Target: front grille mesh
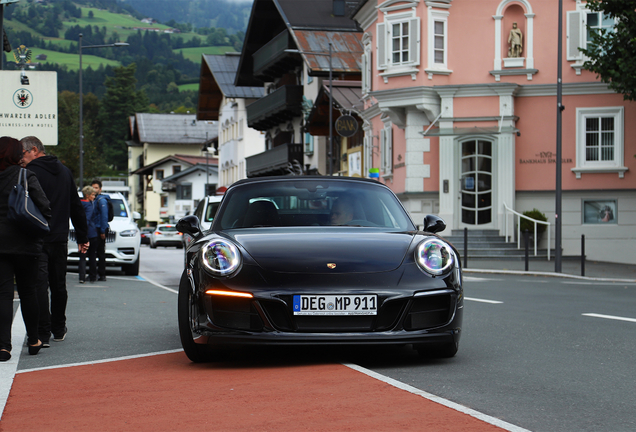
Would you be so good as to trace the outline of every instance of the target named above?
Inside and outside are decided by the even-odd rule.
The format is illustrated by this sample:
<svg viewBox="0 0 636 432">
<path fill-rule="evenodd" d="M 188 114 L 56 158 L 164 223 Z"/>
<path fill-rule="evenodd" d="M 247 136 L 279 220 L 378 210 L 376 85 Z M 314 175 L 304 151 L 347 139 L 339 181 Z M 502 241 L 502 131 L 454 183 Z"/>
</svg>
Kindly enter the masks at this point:
<svg viewBox="0 0 636 432">
<path fill-rule="evenodd" d="M 117 233 L 114 231 L 109 230 L 106 236 L 106 243 L 111 243 L 115 242 Z M 68 237 L 70 241 L 76 241 L 76 237 L 75 230 L 70 228 L 69 233 L 69 237 Z"/>
</svg>

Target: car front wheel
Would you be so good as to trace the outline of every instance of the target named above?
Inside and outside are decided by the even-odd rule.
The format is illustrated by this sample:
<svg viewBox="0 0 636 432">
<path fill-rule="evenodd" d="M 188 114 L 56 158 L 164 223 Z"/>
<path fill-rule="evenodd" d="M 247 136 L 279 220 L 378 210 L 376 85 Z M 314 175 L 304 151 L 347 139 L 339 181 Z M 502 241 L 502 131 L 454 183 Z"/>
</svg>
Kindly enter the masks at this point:
<svg viewBox="0 0 636 432">
<path fill-rule="evenodd" d="M 179 285 L 178 300 L 178 324 L 180 337 L 183 349 L 189 359 L 193 362 L 197 363 L 211 361 L 213 352 L 208 346 L 195 343 L 192 330 L 194 323 L 193 317 L 198 313 L 198 307 L 193 297 L 191 287 L 185 270 L 184 271 Z"/>
</svg>

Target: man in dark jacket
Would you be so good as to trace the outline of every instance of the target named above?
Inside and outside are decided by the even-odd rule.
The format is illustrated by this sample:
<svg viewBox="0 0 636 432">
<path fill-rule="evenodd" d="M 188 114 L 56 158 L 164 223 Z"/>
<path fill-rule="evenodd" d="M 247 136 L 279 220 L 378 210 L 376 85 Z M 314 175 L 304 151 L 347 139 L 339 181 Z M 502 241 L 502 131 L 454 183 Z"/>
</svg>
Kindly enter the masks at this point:
<svg viewBox="0 0 636 432">
<path fill-rule="evenodd" d="M 97 179 L 91 182 L 91 186 L 96 190 L 97 194 L 95 201 L 94 221 L 98 236 L 97 239 L 98 277 L 98 281 L 106 281 L 106 264 L 105 251 L 106 239 L 109 229 L 109 225 L 108 221 L 109 217 L 108 213 L 108 209 L 110 198 L 106 195 L 102 194 L 102 182 Z"/>
<path fill-rule="evenodd" d="M 81 203 L 71 171 L 54 156 L 47 156 L 43 145 L 37 137 L 29 136 L 21 140 L 24 151 L 24 163 L 37 177 L 51 204 L 52 216 L 50 223 L 50 233 L 44 237 L 43 250 L 39 260 L 38 291 L 38 301 L 40 310 L 39 337 L 46 347 L 50 346 L 49 342 L 52 332 L 54 341 L 64 341 L 67 332 L 65 311 L 68 297 L 66 286 L 66 271 L 68 250 L 69 216 L 74 226 L 76 238 L 81 253 L 88 249 L 87 222 L 84 209 Z M 50 309 L 48 291 L 50 287 Z"/>
</svg>

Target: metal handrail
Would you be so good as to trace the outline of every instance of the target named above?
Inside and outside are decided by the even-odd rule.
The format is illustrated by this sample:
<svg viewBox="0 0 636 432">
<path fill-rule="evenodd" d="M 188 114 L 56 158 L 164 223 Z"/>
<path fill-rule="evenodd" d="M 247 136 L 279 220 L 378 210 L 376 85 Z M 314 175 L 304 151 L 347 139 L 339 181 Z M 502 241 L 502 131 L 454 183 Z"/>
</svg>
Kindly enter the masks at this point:
<svg viewBox="0 0 636 432">
<path fill-rule="evenodd" d="M 521 248 L 520 241 L 521 236 L 520 223 L 521 218 L 523 218 L 532 222 L 533 222 L 534 232 L 534 255 L 537 256 L 537 224 L 542 224 L 547 225 L 547 231 L 548 235 L 547 244 L 547 260 L 550 261 L 550 227 L 551 223 L 549 222 L 537 220 L 524 215 L 510 208 L 504 203 L 503 203 L 505 211 L 505 234 L 506 242 L 508 242 L 508 221 L 507 214 L 508 212 L 512 213 L 517 216 L 517 246 L 519 250 Z"/>
</svg>

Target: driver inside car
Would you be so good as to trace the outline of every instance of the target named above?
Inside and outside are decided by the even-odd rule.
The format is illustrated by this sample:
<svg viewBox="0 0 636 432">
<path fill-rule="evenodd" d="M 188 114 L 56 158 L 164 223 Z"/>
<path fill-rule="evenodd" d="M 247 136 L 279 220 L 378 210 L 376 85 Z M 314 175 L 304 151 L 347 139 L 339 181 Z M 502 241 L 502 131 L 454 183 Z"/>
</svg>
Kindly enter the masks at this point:
<svg viewBox="0 0 636 432">
<path fill-rule="evenodd" d="M 353 220 L 354 211 L 352 202 L 344 199 L 340 198 L 335 201 L 332 207 L 330 215 L 330 225 L 343 225 Z"/>
</svg>

